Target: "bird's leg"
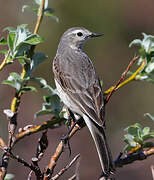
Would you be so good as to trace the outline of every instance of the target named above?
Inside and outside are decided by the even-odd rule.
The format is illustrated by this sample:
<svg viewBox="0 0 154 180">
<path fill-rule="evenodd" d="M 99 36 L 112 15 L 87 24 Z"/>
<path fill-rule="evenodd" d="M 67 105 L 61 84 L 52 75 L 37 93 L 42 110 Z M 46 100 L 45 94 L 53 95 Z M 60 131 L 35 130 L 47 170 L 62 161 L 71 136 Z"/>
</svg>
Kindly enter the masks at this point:
<svg viewBox="0 0 154 180">
<path fill-rule="evenodd" d="M 75 122 L 76 120 L 72 111 L 66 107 L 65 106 L 68 117 L 67 124 L 69 130 L 71 127 L 72 122 Z"/>
<path fill-rule="evenodd" d="M 76 125 L 77 125 L 82 128 L 83 126 L 84 128 L 85 124 L 83 118 L 81 117 L 78 119 L 76 119 L 73 113 L 70 109 L 67 109 L 67 110 L 69 114 L 69 116 L 68 121 L 70 122 L 68 122 L 70 126 L 68 127 L 70 127 L 69 130 L 66 135 L 63 136 L 61 140 L 62 140 L 63 144 L 66 145 L 67 143 L 69 150 L 71 156 L 71 149 L 69 140 L 69 136 Z"/>
<path fill-rule="evenodd" d="M 69 136 L 73 129 L 76 125 L 77 124 L 76 121 L 75 117 L 72 111 L 66 107 L 66 109 L 68 116 L 68 122 L 67 122 L 69 130 L 66 135 L 64 135 L 61 139 L 64 145 L 68 144 L 66 145 L 68 145 L 69 153 L 71 156 L 71 149 L 69 140 Z"/>
</svg>

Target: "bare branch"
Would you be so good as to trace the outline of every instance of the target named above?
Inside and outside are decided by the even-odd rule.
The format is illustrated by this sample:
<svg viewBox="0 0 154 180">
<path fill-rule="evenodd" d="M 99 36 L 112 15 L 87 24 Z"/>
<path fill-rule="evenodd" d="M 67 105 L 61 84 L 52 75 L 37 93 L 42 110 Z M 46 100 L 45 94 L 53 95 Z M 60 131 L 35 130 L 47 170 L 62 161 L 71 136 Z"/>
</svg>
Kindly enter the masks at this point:
<svg viewBox="0 0 154 180">
<path fill-rule="evenodd" d="M 18 141 L 22 139 L 26 136 L 28 136 L 32 134 L 37 133 L 41 131 L 45 130 L 49 128 L 55 128 L 55 125 L 65 121 L 67 119 L 61 118 L 59 118 L 53 117 L 52 120 L 46 121 L 42 123 L 44 124 L 40 125 L 33 125 L 27 128 L 23 128 L 20 133 L 15 135 L 15 139 L 13 143 L 13 145 L 17 143 Z"/>
<path fill-rule="evenodd" d="M 40 161 L 44 154 L 44 153 L 48 146 L 47 131 L 46 129 L 44 133 L 43 131 L 41 138 L 39 138 L 38 143 L 36 154 L 36 156 L 38 159 L 38 161 Z"/>
<path fill-rule="evenodd" d="M 76 174 L 73 175 L 73 176 L 68 179 L 69 180 L 75 180 L 76 178 Z"/>
<path fill-rule="evenodd" d="M 52 180 L 56 180 L 68 170 L 78 159 L 80 156 L 80 154 L 79 154 L 75 156 L 71 162 L 58 172 L 55 176 L 50 179 Z"/>
<path fill-rule="evenodd" d="M 122 158 L 121 158 L 123 154 L 122 152 L 117 159 L 114 163 L 115 163 L 115 167 L 121 167 L 125 165 L 130 164 L 137 160 L 143 160 L 152 155 L 154 155 L 154 147 L 153 147 L 149 149 L 144 151 L 130 154 L 129 153 L 126 157 Z"/>
<path fill-rule="evenodd" d="M 130 68 L 139 57 L 137 56 L 138 57 L 134 57 L 130 62 L 126 69 L 121 76 L 119 80 L 116 84 L 117 85 L 115 85 L 108 90 L 104 92 L 106 93 L 104 94 L 108 94 L 108 96 L 106 98 L 106 104 L 108 102 L 112 95 L 118 88 L 118 87 L 122 82 L 126 76 Z"/>
<path fill-rule="evenodd" d="M 56 165 L 57 160 L 58 160 L 61 155 L 63 151 L 63 143 L 61 140 L 57 147 L 55 152 L 51 157 L 50 161 L 46 169 L 45 168 L 44 176 L 44 180 L 50 179 L 50 175 L 51 176 Z M 77 124 L 73 129 L 69 135 L 69 140 L 80 128 Z"/>
</svg>

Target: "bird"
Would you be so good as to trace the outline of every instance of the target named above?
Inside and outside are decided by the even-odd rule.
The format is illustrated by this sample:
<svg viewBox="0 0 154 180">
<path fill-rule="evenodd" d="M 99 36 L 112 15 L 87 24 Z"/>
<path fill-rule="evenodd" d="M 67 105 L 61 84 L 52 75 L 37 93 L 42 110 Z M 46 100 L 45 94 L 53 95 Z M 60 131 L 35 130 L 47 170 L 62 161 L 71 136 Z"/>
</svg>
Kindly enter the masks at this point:
<svg viewBox="0 0 154 180">
<path fill-rule="evenodd" d="M 53 71 L 55 83 L 58 95 L 62 101 L 68 108 L 76 117 L 81 117 L 84 121 L 88 128 L 94 141 L 99 158 L 103 173 L 107 177 L 114 173 L 115 170 L 111 152 L 107 142 L 107 139 L 105 133 L 105 121 L 104 117 L 105 113 L 105 105 L 103 93 L 99 78 L 97 74 L 94 66 L 91 60 L 88 56 L 83 50 L 83 46 L 87 40 L 93 38 L 98 37 L 104 35 L 102 34 L 94 33 L 83 27 L 75 27 L 67 29 L 62 36 L 59 43 L 57 50 L 56 55 L 53 61 Z"/>
</svg>

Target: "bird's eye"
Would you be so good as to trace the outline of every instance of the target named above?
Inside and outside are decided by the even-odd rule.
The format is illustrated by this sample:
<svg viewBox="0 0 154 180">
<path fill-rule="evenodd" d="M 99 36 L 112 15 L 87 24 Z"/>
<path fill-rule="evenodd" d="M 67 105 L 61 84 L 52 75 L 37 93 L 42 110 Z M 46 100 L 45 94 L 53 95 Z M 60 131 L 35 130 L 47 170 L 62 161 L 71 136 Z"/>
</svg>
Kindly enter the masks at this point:
<svg viewBox="0 0 154 180">
<path fill-rule="evenodd" d="M 79 37 L 83 36 L 83 33 L 82 32 L 78 32 L 77 34 Z"/>
</svg>

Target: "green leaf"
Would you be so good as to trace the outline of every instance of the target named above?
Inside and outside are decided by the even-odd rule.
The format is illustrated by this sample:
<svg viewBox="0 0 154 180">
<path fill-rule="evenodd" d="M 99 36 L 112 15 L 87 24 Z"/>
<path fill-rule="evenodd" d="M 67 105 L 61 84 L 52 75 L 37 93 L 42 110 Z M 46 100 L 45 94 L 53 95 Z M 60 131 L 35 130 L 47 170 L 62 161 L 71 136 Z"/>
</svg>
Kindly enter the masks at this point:
<svg viewBox="0 0 154 180">
<path fill-rule="evenodd" d="M 52 14 L 56 11 L 52 8 L 45 8 L 44 11 L 44 13 L 47 13 Z"/>
<path fill-rule="evenodd" d="M 138 123 L 135 124 L 130 126 L 125 129 L 125 131 L 129 132 L 127 133 L 133 136 L 138 136 L 139 134 L 139 130 L 141 133 L 141 128 L 142 126 Z"/>
<path fill-rule="evenodd" d="M 129 134 L 130 134 L 134 136 L 137 136 L 137 132 L 138 128 L 133 126 L 131 126 L 127 128 L 128 135 Z"/>
<path fill-rule="evenodd" d="M 132 45 L 140 45 L 141 46 L 142 45 L 142 41 L 140 39 L 136 39 L 132 41 L 129 45 L 130 48 Z"/>
<path fill-rule="evenodd" d="M 42 1 L 43 0 L 35 0 L 35 2 L 39 7 L 41 5 Z M 45 9 L 48 7 L 48 0 L 45 0 L 44 10 Z"/>
<path fill-rule="evenodd" d="M 17 80 L 22 81 L 21 77 L 18 73 L 14 72 L 11 72 L 9 78 L 8 76 L 8 80 Z"/>
<path fill-rule="evenodd" d="M 31 6 L 27 5 L 23 5 L 22 10 L 23 13 L 25 10 L 26 9 L 31 9 L 33 12 L 38 13 L 38 8 L 32 8 Z"/>
<path fill-rule="evenodd" d="M 15 88 L 17 92 L 19 92 L 21 88 L 22 84 L 24 80 L 22 79 L 21 79 L 20 75 L 14 72 L 10 73 L 10 74 L 7 80 L 5 80 L 1 83 L 4 84 L 9 85 Z"/>
<path fill-rule="evenodd" d="M 21 87 L 21 83 L 13 81 L 5 80 L 1 83 L 4 84 L 9 85 L 13 87 L 17 90 L 17 93 L 19 91 Z"/>
<path fill-rule="evenodd" d="M 142 131 L 142 134 L 143 136 L 149 134 L 150 130 L 150 128 L 148 127 L 144 127 Z"/>
<path fill-rule="evenodd" d="M 61 103 L 59 98 L 56 94 L 54 95 L 48 96 L 44 96 L 43 99 L 44 99 L 44 103 L 42 105 L 42 109 L 38 112 L 36 113 L 34 117 L 36 118 L 37 117 L 41 115 L 51 114 L 52 113 L 55 117 L 59 117 L 59 115 L 61 111 Z"/>
<path fill-rule="evenodd" d="M 131 146 L 132 147 L 136 147 L 137 145 L 138 144 L 134 141 L 134 137 L 132 135 L 128 134 L 127 134 L 125 135 L 124 136 L 124 142 L 125 142 Z"/>
<path fill-rule="evenodd" d="M 46 80 L 40 77 L 33 77 L 35 78 L 31 78 L 31 80 L 39 84 L 41 88 L 43 88 L 47 90 L 50 94 L 51 95 L 57 94 L 55 89 L 54 89 L 50 86 L 47 84 Z"/>
<path fill-rule="evenodd" d="M 28 8 L 29 9 L 33 8 L 32 7 L 28 5 L 23 5 L 22 8 L 22 12 L 26 11 L 24 10 Z"/>
<path fill-rule="evenodd" d="M 148 73 L 148 74 L 153 72 L 154 70 L 154 61 L 152 61 L 148 63 L 145 69 L 145 72 Z"/>
<path fill-rule="evenodd" d="M 30 65 L 30 69 L 27 71 L 27 75 L 29 76 L 43 61 L 47 59 L 47 57 L 44 53 L 38 52 L 36 53 L 34 53 L 32 57 Z"/>
<path fill-rule="evenodd" d="M 41 110 L 35 113 L 34 118 L 35 119 L 40 116 L 45 115 L 53 114 L 51 113 L 53 112 L 49 109 L 45 110 Z"/>
<path fill-rule="evenodd" d="M 22 24 L 17 27 L 16 31 L 10 32 L 7 39 L 8 45 L 11 52 L 12 59 L 17 58 L 23 56 L 27 56 L 32 45 L 36 45 L 42 42 L 43 42 L 43 40 L 40 36 L 36 34 L 32 34 L 26 27 L 27 27 L 27 24 Z"/>
<path fill-rule="evenodd" d="M 149 117 L 153 122 L 154 120 L 154 115 L 153 117 L 150 113 L 146 113 L 143 115 Z"/>
<path fill-rule="evenodd" d="M 4 31 L 15 32 L 17 30 L 15 28 L 11 27 L 7 27 L 2 30 Z"/>
<path fill-rule="evenodd" d="M 21 59 L 18 59 L 21 65 L 24 65 L 25 63 L 25 62 L 24 58 L 19 58 Z"/>
<path fill-rule="evenodd" d="M 151 132 L 146 135 L 145 135 L 142 137 L 144 141 L 148 140 L 149 139 L 154 138 L 154 131 Z"/>
<path fill-rule="evenodd" d="M 51 13 L 45 12 L 44 15 L 51 18 L 57 22 L 58 23 L 59 22 L 59 18 Z"/>
<path fill-rule="evenodd" d="M 41 36 L 36 35 L 32 35 L 32 36 L 28 38 L 28 39 L 24 41 L 24 43 L 32 45 L 36 45 L 43 42 L 43 38 L 39 37 Z"/>
<path fill-rule="evenodd" d="M 0 40 L 0 45 L 7 45 L 7 40 L 3 39 L 5 38 L 3 36 Z"/>
<path fill-rule="evenodd" d="M 24 93 L 22 92 L 31 91 L 37 91 L 35 87 L 31 86 L 25 86 L 27 87 L 23 87 L 20 91 L 20 92 Z"/>
<path fill-rule="evenodd" d="M 13 32 L 8 35 L 7 43 L 8 41 L 8 46 L 10 50 L 12 55 L 13 55 L 14 51 L 14 45 L 15 37 L 15 33 Z"/>
</svg>

